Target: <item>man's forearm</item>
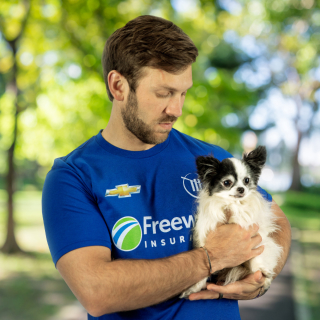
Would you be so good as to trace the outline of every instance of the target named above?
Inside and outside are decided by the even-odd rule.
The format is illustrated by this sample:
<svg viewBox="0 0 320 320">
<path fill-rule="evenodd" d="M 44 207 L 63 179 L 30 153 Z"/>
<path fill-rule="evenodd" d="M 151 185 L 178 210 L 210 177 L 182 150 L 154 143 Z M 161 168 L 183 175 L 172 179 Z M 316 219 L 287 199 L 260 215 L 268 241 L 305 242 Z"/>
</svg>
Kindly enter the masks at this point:
<svg viewBox="0 0 320 320">
<path fill-rule="evenodd" d="M 82 270 L 82 273 L 86 275 L 82 280 L 77 278 L 78 283 L 67 283 L 79 300 L 93 316 L 97 316 L 109 313 L 138 309 L 159 303 L 179 294 L 185 289 L 209 275 L 209 267 L 207 258 L 204 250 L 200 248 L 173 256 L 167 258 L 152 260 L 117 260 L 109 262 L 103 261 L 100 263 L 91 266 L 90 270 Z M 68 278 L 70 282 L 70 277 L 63 277 Z"/>
<path fill-rule="evenodd" d="M 90 246 L 73 250 L 62 256 L 57 263 L 57 268 L 72 291 L 88 312 L 94 316 L 99 316 L 104 314 L 137 309 L 157 304 L 179 294 L 189 287 L 208 276 L 210 268 L 207 255 L 203 248 L 199 248 L 162 259 L 146 260 L 119 260 L 111 261 L 111 249 L 101 246 Z M 257 235 L 258 229 L 257 224 L 246 229 L 234 224 L 218 226 L 214 231 L 210 231 L 207 237 L 206 248 L 210 258 L 213 272 L 228 267 L 236 266 L 262 253 L 263 247 L 256 248 L 261 241 L 261 237 Z"/>
<path fill-rule="evenodd" d="M 112 262 L 106 266 L 107 281 L 107 285 L 113 288 L 109 297 L 103 297 L 103 289 L 101 293 L 102 306 L 108 302 L 110 312 L 118 311 L 131 310 L 145 307 L 159 303 L 177 295 L 185 289 L 209 275 L 209 270 L 207 266 L 207 260 L 202 248 L 189 252 L 163 259 L 151 260 L 120 260 Z M 115 305 L 121 300 L 121 305 Z M 110 310 L 111 305 L 115 310 Z M 121 294 L 122 299 L 118 299 Z"/>
<path fill-rule="evenodd" d="M 290 249 L 291 241 L 291 227 L 289 222 L 285 215 L 278 205 L 274 202 L 272 204 L 272 208 L 274 212 L 277 217 L 277 221 L 276 222 L 279 228 L 279 230 L 271 235 L 275 242 L 280 245 L 283 249 L 283 250 L 282 254 L 274 271 L 276 274 L 276 276 L 280 273 L 284 266 L 288 257 Z"/>
</svg>

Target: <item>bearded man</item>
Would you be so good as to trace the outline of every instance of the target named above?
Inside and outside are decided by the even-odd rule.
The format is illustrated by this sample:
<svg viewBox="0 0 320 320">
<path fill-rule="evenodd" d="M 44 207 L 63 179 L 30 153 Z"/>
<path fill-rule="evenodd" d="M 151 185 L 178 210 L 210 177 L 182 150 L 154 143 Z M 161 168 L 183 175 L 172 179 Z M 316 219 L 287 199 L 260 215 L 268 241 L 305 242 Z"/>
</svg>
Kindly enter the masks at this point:
<svg viewBox="0 0 320 320">
<path fill-rule="evenodd" d="M 196 156 L 211 154 L 220 161 L 232 155 L 220 147 L 203 142 L 181 133 L 171 127 L 181 115 L 187 90 L 192 87 L 192 65 L 199 52 L 189 37 L 178 27 L 171 22 L 158 17 L 144 15 L 130 21 L 122 28 L 116 30 L 106 42 L 102 60 L 104 75 L 108 96 L 112 103 L 112 111 L 107 127 L 66 156 L 56 159 L 51 170 L 47 175 L 43 191 L 43 214 L 47 238 L 54 263 L 69 287 L 88 312 L 88 319 L 240 319 L 237 299 L 252 299 L 262 294 L 261 289 L 264 279 L 260 271 L 232 284 L 220 286 L 208 282 L 207 289 L 190 295 L 188 299 L 179 299 L 179 293 L 217 270 L 238 265 L 262 253 L 261 238 L 256 225 L 246 230 L 236 225 L 223 225 L 208 234 L 206 248 L 192 249 L 192 228 L 194 221 L 195 201 L 201 186 L 196 174 L 195 160 Z M 272 206 L 278 218 L 277 223 L 281 230 L 274 235 L 275 241 L 285 249 L 275 272 L 280 272 L 287 258 L 290 244 L 290 225 L 280 208 L 273 201 Z M 271 195 L 259 188 L 265 198 L 272 202 Z"/>
</svg>

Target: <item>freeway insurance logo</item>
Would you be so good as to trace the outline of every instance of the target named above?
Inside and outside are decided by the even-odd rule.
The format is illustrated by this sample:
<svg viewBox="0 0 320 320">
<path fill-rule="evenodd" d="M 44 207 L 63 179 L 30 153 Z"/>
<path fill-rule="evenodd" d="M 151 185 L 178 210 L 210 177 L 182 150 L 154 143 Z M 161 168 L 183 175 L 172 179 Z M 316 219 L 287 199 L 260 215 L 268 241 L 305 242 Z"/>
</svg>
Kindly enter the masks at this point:
<svg viewBox="0 0 320 320">
<path fill-rule="evenodd" d="M 141 242 L 142 236 L 142 232 L 141 227 L 139 223 L 135 218 L 127 216 L 120 219 L 116 222 L 112 230 L 112 238 L 114 243 L 117 248 L 123 251 L 131 251 L 137 248 Z"/>
</svg>

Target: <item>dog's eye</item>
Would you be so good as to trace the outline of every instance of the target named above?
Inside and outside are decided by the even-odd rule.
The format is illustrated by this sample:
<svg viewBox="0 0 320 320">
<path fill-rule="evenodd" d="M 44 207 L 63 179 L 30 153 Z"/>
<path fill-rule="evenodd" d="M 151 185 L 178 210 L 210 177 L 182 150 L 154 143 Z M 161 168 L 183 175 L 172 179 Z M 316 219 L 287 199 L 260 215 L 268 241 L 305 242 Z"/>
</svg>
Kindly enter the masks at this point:
<svg viewBox="0 0 320 320">
<path fill-rule="evenodd" d="M 224 183 L 224 186 L 228 187 L 233 183 L 229 180 L 226 180 L 222 183 Z"/>
<path fill-rule="evenodd" d="M 245 178 L 244 181 L 245 184 L 248 184 L 250 180 L 248 179 L 250 178 Z"/>
</svg>

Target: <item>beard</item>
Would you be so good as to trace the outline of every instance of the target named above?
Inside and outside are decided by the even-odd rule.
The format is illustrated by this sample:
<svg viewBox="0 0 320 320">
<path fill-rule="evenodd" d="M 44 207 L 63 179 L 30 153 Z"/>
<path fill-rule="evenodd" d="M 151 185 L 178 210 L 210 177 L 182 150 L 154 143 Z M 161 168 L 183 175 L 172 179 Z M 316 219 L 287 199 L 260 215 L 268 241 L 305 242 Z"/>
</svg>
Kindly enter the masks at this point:
<svg viewBox="0 0 320 320">
<path fill-rule="evenodd" d="M 178 118 L 174 116 L 167 115 L 154 121 L 150 124 L 145 123 L 138 115 L 138 103 L 136 95 L 134 92 L 130 91 L 128 95 L 128 100 L 124 109 L 121 110 L 122 118 L 126 128 L 134 135 L 140 140 L 144 143 L 154 145 L 159 144 L 163 142 L 167 139 L 171 129 L 167 130 L 163 129 L 161 130 L 155 131 L 154 127 L 160 123 L 164 123 L 175 122 Z M 160 135 L 155 134 L 160 132 Z"/>
</svg>

